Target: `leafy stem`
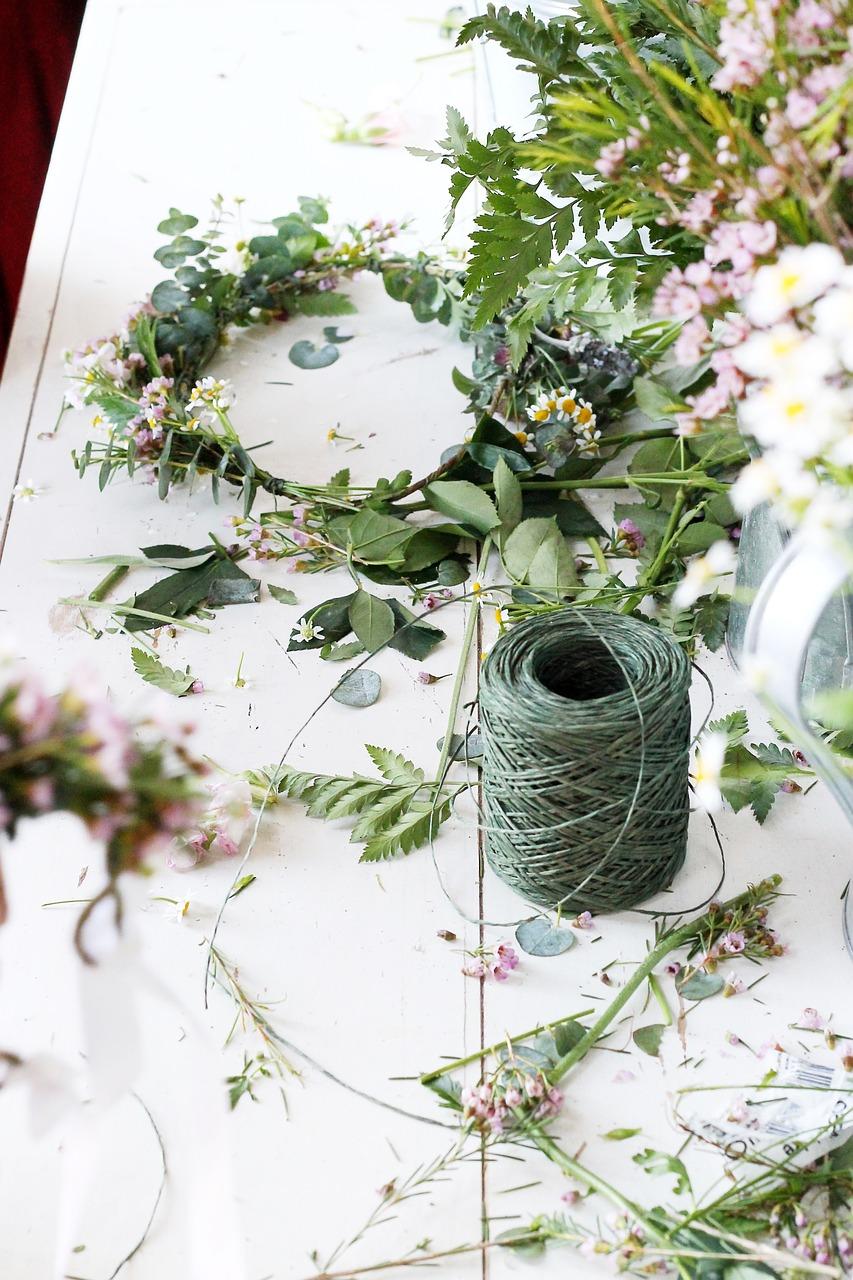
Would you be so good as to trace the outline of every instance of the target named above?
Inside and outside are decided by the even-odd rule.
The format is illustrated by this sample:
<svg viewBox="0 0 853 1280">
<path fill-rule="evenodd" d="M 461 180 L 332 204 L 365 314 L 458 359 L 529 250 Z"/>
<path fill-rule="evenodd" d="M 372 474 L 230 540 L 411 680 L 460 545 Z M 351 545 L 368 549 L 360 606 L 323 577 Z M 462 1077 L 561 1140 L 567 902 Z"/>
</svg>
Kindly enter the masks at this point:
<svg viewBox="0 0 853 1280">
<path fill-rule="evenodd" d="M 781 879 L 780 875 L 773 875 L 765 880 L 703 915 L 665 932 L 597 1020 L 571 1050 L 558 1060 L 548 1073 L 550 1081 L 556 1084 L 579 1062 L 604 1034 L 617 1015 L 650 976 L 661 961 L 674 950 L 702 938 L 704 932 L 712 928 L 720 916 L 746 906 L 755 905 L 764 899 L 774 896 Z"/>
</svg>

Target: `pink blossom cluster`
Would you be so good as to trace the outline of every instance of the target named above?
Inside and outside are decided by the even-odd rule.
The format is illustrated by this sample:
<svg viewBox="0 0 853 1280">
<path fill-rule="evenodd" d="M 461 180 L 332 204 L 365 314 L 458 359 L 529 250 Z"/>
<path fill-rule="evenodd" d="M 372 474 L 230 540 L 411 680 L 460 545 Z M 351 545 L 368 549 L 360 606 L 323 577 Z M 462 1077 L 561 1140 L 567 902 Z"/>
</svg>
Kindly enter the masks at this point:
<svg viewBox="0 0 853 1280">
<path fill-rule="evenodd" d="M 621 169 L 628 153 L 639 151 L 642 144 L 644 130 L 648 128 L 648 120 L 644 117 L 640 117 L 641 129 L 634 126 L 629 127 L 627 135 L 623 138 L 619 138 L 605 145 L 601 150 L 597 159 L 594 164 L 594 168 L 604 177 L 608 179 L 614 179 Z"/>
<path fill-rule="evenodd" d="M 716 419 L 744 395 L 746 382 L 735 362 L 731 349 L 743 341 L 750 327 L 747 321 L 729 308 L 748 293 L 758 260 L 772 253 L 776 243 L 777 229 L 772 221 L 759 222 L 744 220 L 719 223 L 711 232 L 701 259 L 683 268 L 674 268 L 664 277 L 653 298 L 653 313 L 658 317 L 685 321 L 675 345 L 676 360 L 685 365 L 695 364 L 712 348 L 710 362 L 716 380 L 696 395 L 687 397 L 688 411 L 677 417 L 678 430 L 683 434 L 694 434 L 701 429 L 701 421 Z M 716 316 L 720 322 L 714 335 L 710 323 Z"/>
<path fill-rule="evenodd" d="M 776 35 L 776 15 L 779 0 L 729 0 L 725 15 L 720 24 L 718 51 L 723 63 L 711 81 L 713 87 L 723 92 L 752 87 L 758 84 L 771 65 Z"/>
<path fill-rule="evenodd" d="M 511 945 L 501 942 L 493 951 L 481 947 L 477 952 L 467 953 L 472 956 L 472 962 L 462 967 L 462 971 L 465 976 L 476 978 L 483 978 L 490 977 L 497 981 L 506 981 L 509 975 L 519 965 L 519 958 L 517 953 Z"/>
<path fill-rule="evenodd" d="M 201 816 L 198 826 L 182 838 L 180 851 L 172 859 L 173 865 L 180 869 L 186 869 L 216 856 L 235 857 L 240 853 L 240 846 L 248 828 L 252 811 L 252 793 L 248 782 L 242 779 L 235 779 L 215 785 L 211 790 L 209 807 Z"/>
<path fill-rule="evenodd" d="M 162 723 L 150 717 L 137 722 L 122 716 L 95 681 L 85 673 L 78 674 L 63 692 L 52 696 L 37 677 L 10 662 L 0 664 L 0 828 L 11 832 L 19 818 L 63 809 L 77 814 L 95 837 L 106 842 L 111 872 L 138 866 L 145 858 L 160 853 L 197 818 L 202 798 L 194 778 L 207 770 L 185 750 L 189 726 Z"/>
<path fill-rule="evenodd" d="M 815 1203 L 807 1207 L 802 1201 L 796 1205 L 790 1204 L 774 1206 L 770 1214 L 771 1239 L 775 1245 L 808 1261 L 829 1267 L 839 1260 L 844 1271 L 849 1272 L 853 1263 L 853 1224 L 850 1220 L 849 1211 L 840 1206 L 827 1217 L 817 1217 Z M 836 1215 L 839 1211 L 844 1213 L 844 1221 L 838 1222 Z"/>
<path fill-rule="evenodd" d="M 545 1122 L 558 1114 L 563 1104 L 564 1096 L 561 1090 L 550 1084 L 545 1074 L 540 1071 L 525 1071 L 514 1065 L 499 1068 L 492 1080 L 464 1089 L 461 1095 L 464 1120 L 473 1128 L 490 1136 L 498 1136 L 507 1131 L 522 1129 L 531 1124 Z"/>
</svg>

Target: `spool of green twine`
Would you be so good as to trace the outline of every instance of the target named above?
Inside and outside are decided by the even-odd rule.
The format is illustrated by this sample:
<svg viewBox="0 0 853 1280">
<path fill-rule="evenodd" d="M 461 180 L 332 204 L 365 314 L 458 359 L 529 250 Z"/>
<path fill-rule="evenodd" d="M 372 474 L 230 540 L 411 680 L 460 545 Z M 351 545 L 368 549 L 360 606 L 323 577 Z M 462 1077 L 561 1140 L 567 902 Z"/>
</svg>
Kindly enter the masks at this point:
<svg viewBox="0 0 853 1280">
<path fill-rule="evenodd" d="M 493 647 L 481 672 L 480 713 L 484 749 L 483 787 L 487 856 L 495 872 L 518 893 L 536 905 L 605 912 L 634 906 L 669 884 L 685 858 L 689 809 L 688 770 L 690 739 L 690 665 L 680 646 L 648 623 L 603 610 L 575 608 L 529 619 L 507 630 Z"/>
</svg>

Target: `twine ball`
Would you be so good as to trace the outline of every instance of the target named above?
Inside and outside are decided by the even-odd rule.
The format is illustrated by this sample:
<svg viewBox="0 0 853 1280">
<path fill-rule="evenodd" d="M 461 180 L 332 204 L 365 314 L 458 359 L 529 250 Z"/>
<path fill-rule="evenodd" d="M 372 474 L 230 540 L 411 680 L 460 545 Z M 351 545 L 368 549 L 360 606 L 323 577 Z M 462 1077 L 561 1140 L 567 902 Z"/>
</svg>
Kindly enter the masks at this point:
<svg viewBox="0 0 853 1280">
<path fill-rule="evenodd" d="M 690 664 L 681 647 L 653 625 L 602 609 L 569 609 L 533 617 L 507 630 L 494 645 L 481 671 L 480 712 L 484 751 L 483 790 L 487 857 L 493 869 L 516 892 L 536 905 L 602 912 L 623 909 L 641 902 L 669 884 L 685 858 L 689 810 L 688 773 L 690 738 Z"/>
</svg>

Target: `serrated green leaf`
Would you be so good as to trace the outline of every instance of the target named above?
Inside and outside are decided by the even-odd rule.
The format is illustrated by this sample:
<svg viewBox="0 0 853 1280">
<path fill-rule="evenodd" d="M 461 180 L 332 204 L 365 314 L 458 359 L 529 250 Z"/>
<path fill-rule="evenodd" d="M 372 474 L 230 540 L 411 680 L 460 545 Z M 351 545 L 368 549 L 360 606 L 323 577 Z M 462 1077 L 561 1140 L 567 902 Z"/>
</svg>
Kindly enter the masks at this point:
<svg viewBox="0 0 853 1280">
<path fill-rule="evenodd" d="M 296 595 L 291 589 L 277 586 L 274 584 L 267 584 L 270 595 L 278 602 L 288 605 L 296 605 L 298 602 Z"/>
<path fill-rule="evenodd" d="M 685 1166 L 681 1160 L 666 1153 L 647 1148 L 632 1157 L 634 1163 L 653 1176 L 658 1176 L 669 1173 L 675 1176 L 676 1182 L 673 1189 L 675 1194 L 683 1194 L 690 1190 L 690 1180 Z"/>
<path fill-rule="evenodd" d="M 418 768 L 410 761 L 401 755 L 382 747 L 371 745 L 366 745 L 365 749 L 377 769 L 387 781 L 394 784 L 407 785 L 421 784 L 424 780 L 424 774 L 422 769 Z"/>
<path fill-rule="evenodd" d="M 428 842 L 437 833 L 440 826 L 451 816 L 451 802 L 446 801 L 433 808 L 431 803 L 417 802 L 390 827 L 366 843 L 360 861 L 365 862 L 382 860 L 401 854 L 406 854 Z"/>
<path fill-rule="evenodd" d="M 185 696 L 190 692 L 195 681 L 195 677 L 188 670 L 182 671 L 167 667 L 153 654 L 135 646 L 131 651 L 131 658 L 135 671 L 146 682 L 177 697 Z"/>
</svg>

